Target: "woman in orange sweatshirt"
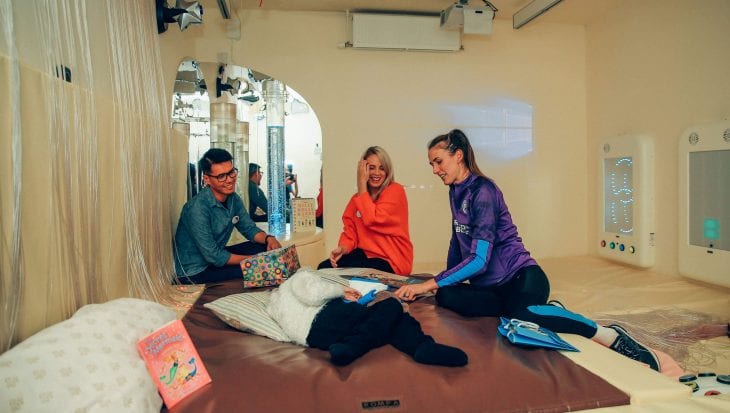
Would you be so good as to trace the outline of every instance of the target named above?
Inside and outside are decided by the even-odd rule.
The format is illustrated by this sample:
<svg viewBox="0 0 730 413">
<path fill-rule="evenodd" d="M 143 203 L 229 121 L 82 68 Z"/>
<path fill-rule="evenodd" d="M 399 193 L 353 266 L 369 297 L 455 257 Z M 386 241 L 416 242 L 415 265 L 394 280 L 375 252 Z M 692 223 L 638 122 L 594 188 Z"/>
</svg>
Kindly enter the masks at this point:
<svg viewBox="0 0 730 413">
<path fill-rule="evenodd" d="M 403 186 L 395 182 L 391 160 L 386 151 L 377 145 L 367 149 L 358 164 L 357 177 L 358 191 L 350 200 L 342 216 L 344 227 L 337 246 L 331 253 L 329 258 L 321 263 L 318 268 L 356 267 L 371 268 L 403 275 L 410 275 L 413 258 L 413 248 L 409 234 L 407 198 Z"/>
</svg>

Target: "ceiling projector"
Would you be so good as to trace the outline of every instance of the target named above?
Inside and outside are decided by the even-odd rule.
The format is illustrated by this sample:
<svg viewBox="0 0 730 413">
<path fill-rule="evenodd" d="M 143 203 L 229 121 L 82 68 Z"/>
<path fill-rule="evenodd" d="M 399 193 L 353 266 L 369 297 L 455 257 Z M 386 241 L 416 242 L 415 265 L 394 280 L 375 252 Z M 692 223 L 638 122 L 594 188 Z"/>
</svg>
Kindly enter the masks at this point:
<svg viewBox="0 0 730 413">
<path fill-rule="evenodd" d="M 483 6 L 472 6 L 468 4 L 468 0 L 462 0 L 453 4 L 446 9 L 441 11 L 440 18 L 440 28 L 447 30 L 458 30 L 463 29 L 463 34 L 491 34 L 492 28 L 492 22 L 494 18 L 496 9 L 489 3 L 485 1 Z"/>
</svg>

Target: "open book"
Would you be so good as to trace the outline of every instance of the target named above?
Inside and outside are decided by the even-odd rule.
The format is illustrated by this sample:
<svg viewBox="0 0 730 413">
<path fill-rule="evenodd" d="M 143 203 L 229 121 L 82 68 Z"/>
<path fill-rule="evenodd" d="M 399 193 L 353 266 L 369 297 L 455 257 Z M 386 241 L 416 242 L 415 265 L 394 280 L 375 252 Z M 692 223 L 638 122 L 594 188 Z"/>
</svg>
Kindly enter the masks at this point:
<svg viewBox="0 0 730 413">
<path fill-rule="evenodd" d="M 161 395 L 168 410 L 191 393 L 211 382 L 211 379 L 181 320 L 174 320 L 138 341 L 137 346 L 139 352 L 146 364 L 147 368 Z"/>
<path fill-rule="evenodd" d="M 411 284 L 417 284 L 425 281 L 433 277 L 431 274 L 413 274 L 409 276 L 404 276 L 374 269 L 362 268 L 338 268 L 336 269 L 330 269 L 320 270 L 340 277 L 349 281 L 352 287 L 352 280 L 368 281 L 380 283 L 388 287 L 390 291 L 396 290 L 404 285 Z M 427 297 L 434 294 L 430 293 L 426 293 L 418 297 Z"/>
</svg>

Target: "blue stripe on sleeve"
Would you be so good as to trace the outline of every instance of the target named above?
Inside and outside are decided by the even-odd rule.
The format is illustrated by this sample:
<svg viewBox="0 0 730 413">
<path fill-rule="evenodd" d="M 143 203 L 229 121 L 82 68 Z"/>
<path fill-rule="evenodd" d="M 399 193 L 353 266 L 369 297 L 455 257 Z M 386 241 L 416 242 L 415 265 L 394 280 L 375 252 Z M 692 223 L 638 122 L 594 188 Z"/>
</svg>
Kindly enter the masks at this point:
<svg viewBox="0 0 730 413">
<path fill-rule="evenodd" d="M 476 244 L 475 251 L 467 261 L 460 264 L 455 271 L 437 282 L 437 286 L 441 287 L 461 282 L 480 272 L 485 265 L 487 256 L 489 251 L 490 243 L 485 240 L 476 240 Z"/>
</svg>

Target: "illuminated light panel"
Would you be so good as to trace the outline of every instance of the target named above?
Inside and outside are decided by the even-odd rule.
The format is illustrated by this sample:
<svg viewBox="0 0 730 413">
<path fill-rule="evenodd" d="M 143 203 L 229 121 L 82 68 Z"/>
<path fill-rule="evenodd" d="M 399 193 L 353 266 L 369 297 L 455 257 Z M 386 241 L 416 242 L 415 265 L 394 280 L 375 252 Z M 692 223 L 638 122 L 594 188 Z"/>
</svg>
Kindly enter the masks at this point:
<svg viewBox="0 0 730 413">
<path fill-rule="evenodd" d="M 608 248 L 598 248 L 598 254 L 607 258 L 642 267 L 649 267 L 654 264 L 653 193 L 653 146 L 649 137 L 638 135 L 628 135 L 607 140 L 601 144 L 599 161 L 600 201 L 599 227 L 598 240 L 610 240 Z"/>
<path fill-rule="evenodd" d="M 730 287 L 730 203 L 730 119 L 718 122 L 691 126 L 682 133 L 679 140 L 679 166 L 678 183 L 679 187 L 678 230 L 679 271 L 682 275 L 714 284 Z"/>
</svg>

